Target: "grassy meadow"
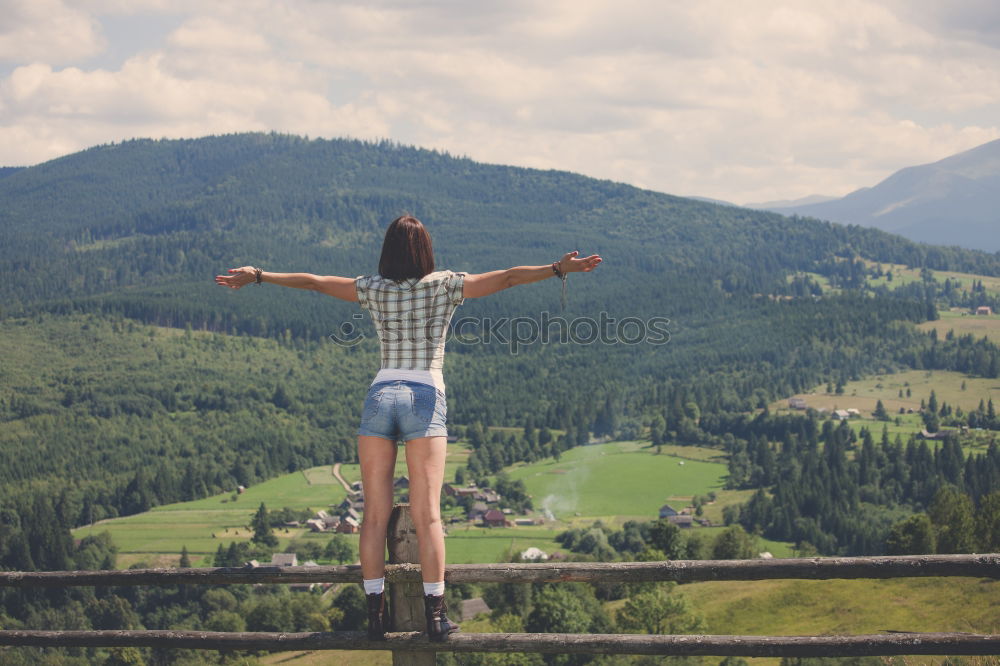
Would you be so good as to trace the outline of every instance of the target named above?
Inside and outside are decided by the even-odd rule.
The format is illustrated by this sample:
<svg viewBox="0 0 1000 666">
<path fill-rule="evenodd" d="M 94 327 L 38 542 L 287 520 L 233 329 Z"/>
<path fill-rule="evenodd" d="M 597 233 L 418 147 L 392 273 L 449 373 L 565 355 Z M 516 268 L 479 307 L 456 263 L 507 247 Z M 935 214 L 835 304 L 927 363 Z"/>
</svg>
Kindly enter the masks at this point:
<svg viewBox="0 0 1000 666">
<path fill-rule="evenodd" d="M 866 281 L 871 287 L 884 286 L 893 287 L 921 281 L 921 268 L 911 268 L 901 264 L 883 263 L 879 264 L 869 260 L 863 260 L 869 268 L 874 268 L 880 264 L 884 272 L 892 271 L 893 281 L 889 282 L 884 274 L 882 278 L 870 278 Z M 939 282 L 943 283 L 946 279 L 950 279 L 952 283 L 958 283 L 962 289 L 971 289 L 973 282 L 981 281 L 985 290 L 990 293 L 1000 294 L 1000 277 L 950 271 L 932 270 L 932 277 Z"/>
<path fill-rule="evenodd" d="M 550 552 L 559 548 L 554 535 L 570 527 L 588 525 L 599 519 L 615 527 L 629 520 L 655 520 L 660 506 L 668 502 L 677 509 L 687 506 L 693 496 L 715 491 L 718 500 L 704 507 L 706 517 L 719 524 L 724 505 L 745 501 L 749 492 L 722 490 L 726 468 L 719 450 L 696 447 L 667 446 L 657 455 L 650 447 L 634 442 L 614 442 L 570 449 L 558 461 L 547 459 L 531 464 L 520 463 L 508 469 L 511 479 L 522 479 L 534 500 L 539 517 L 548 509 L 553 516 L 543 525 L 488 529 L 461 522 L 447 523 L 449 563 L 496 562 L 534 545 Z M 249 520 L 262 502 L 271 510 L 284 508 L 320 510 L 341 502 L 347 493 L 332 475 L 332 467 L 324 466 L 284 475 L 250 487 L 243 494 L 227 493 L 194 501 L 162 506 L 141 514 L 108 520 L 73 530 L 76 537 L 109 530 L 119 548 L 119 566 L 126 567 L 141 562 L 151 566 L 176 566 L 182 547 L 187 547 L 195 565 L 209 565 L 218 546 L 250 539 Z M 282 550 L 294 539 L 314 540 L 325 545 L 331 535 L 310 533 L 306 528 L 275 529 Z M 469 450 L 459 443 L 448 446 L 446 479 L 454 478 L 455 469 L 466 462 Z M 357 464 L 341 465 L 341 476 L 350 483 L 361 478 Z M 787 544 L 767 542 L 760 546 L 779 556 L 791 553 Z M 397 476 L 406 472 L 403 450 L 397 461 Z M 694 528 L 711 534 L 717 528 Z M 457 513 L 445 513 L 446 522 Z"/>
<path fill-rule="evenodd" d="M 978 339 L 984 337 L 995 343 L 1000 343 L 1000 314 L 987 315 L 972 315 L 963 309 L 958 308 L 939 312 L 939 320 L 920 323 L 917 328 L 925 331 L 936 330 L 939 338 L 943 338 L 949 331 L 954 331 L 955 336 L 972 335 Z"/>
<path fill-rule="evenodd" d="M 954 371 L 932 370 L 912 370 L 904 372 L 871 376 L 845 384 L 843 394 L 828 393 L 826 384 L 817 386 L 811 391 L 790 396 L 804 399 L 809 408 L 827 410 L 856 408 L 861 412 L 861 418 L 851 418 L 850 423 L 857 430 L 866 426 L 878 440 L 886 427 L 892 440 L 898 433 L 905 440 L 912 434 L 919 432 L 925 426 L 918 412 L 922 399 L 926 404 L 933 389 L 939 404 L 945 402 L 954 407 L 960 407 L 965 411 L 977 408 L 980 400 L 987 401 L 991 398 L 1000 407 L 1000 379 L 973 377 Z M 990 441 L 996 439 L 996 433 L 980 432 L 962 440 L 963 449 L 967 452 L 984 452 Z M 872 418 L 878 400 L 882 401 L 891 418 L 887 423 Z M 771 412 L 795 412 L 788 405 L 787 398 L 769 404 Z M 910 414 L 899 414 L 900 409 L 914 411 Z"/>
</svg>

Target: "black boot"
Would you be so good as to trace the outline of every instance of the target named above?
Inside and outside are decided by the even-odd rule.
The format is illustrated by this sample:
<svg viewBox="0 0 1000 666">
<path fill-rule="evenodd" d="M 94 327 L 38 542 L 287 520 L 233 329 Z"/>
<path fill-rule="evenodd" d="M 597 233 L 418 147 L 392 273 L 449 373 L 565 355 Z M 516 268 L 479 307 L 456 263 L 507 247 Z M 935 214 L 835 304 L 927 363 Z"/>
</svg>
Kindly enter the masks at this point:
<svg viewBox="0 0 1000 666">
<path fill-rule="evenodd" d="M 386 641 L 385 634 L 388 628 L 387 616 L 385 608 L 385 594 L 384 592 L 375 594 L 367 594 L 368 622 L 368 639 L 374 641 Z"/>
<path fill-rule="evenodd" d="M 459 626 L 448 619 L 446 615 L 447 609 L 443 596 L 424 595 L 424 599 L 426 620 L 428 637 L 430 641 L 439 642 L 444 641 L 448 634 L 459 630 Z"/>
</svg>

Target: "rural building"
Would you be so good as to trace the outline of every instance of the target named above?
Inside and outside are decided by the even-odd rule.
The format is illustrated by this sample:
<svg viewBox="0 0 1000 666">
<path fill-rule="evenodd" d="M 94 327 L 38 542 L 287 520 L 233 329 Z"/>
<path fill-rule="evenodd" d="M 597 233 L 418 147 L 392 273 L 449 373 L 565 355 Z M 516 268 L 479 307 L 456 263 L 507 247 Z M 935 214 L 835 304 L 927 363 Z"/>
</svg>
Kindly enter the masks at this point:
<svg viewBox="0 0 1000 666">
<path fill-rule="evenodd" d="M 531 547 L 519 553 L 522 561 L 545 561 L 549 559 L 548 553 L 536 547 Z"/>
<path fill-rule="evenodd" d="M 988 316 L 993 314 L 990 306 L 980 306 L 976 308 L 976 315 L 984 315 Z"/>
<path fill-rule="evenodd" d="M 276 553 L 272 555 L 271 562 L 271 566 L 279 566 L 283 567 L 288 566 L 298 566 L 297 557 L 295 553 Z"/>
<path fill-rule="evenodd" d="M 347 534 L 353 534 L 358 533 L 360 524 L 358 520 L 350 516 L 345 516 L 336 529 L 336 533 Z"/>
<path fill-rule="evenodd" d="M 659 508 L 659 518 L 665 518 L 678 515 L 678 511 L 674 510 L 669 504 L 665 504 Z"/>
<path fill-rule="evenodd" d="M 480 490 L 474 494 L 474 499 L 490 503 L 495 503 L 500 501 L 500 495 L 491 489 L 485 488 Z"/>
<path fill-rule="evenodd" d="M 480 597 L 469 599 L 461 601 L 460 619 L 465 620 L 471 619 L 478 615 L 491 612 L 491 610 L 484 600 Z"/>
<path fill-rule="evenodd" d="M 850 418 L 850 414 L 847 410 L 839 409 L 838 410 L 834 410 L 833 414 L 837 419 L 842 420 L 846 420 Z"/>
<path fill-rule="evenodd" d="M 351 490 L 355 491 L 356 492 L 363 492 L 363 485 L 361 481 L 355 481 L 357 482 L 353 482 L 350 486 Z"/>
<path fill-rule="evenodd" d="M 394 489 L 409 489 L 409 481 L 407 476 L 401 476 L 394 481 L 393 485 Z"/>
<path fill-rule="evenodd" d="M 306 520 L 306 524 L 312 532 L 322 532 L 326 530 L 326 526 L 325 522 L 321 519 L 317 518 Z"/>
<path fill-rule="evenodd" d="M 693 524 L 693 518 L 689 515 L 674 515 L 666 517 L 668 521 L 680 528 L 691 528 Z"/>
<path fill-rule="evenodd" d="M 475 502 L 468 512 L 468 519 L 473 521 L 482 519 L 483 515 L 490 509 L 484 502 Z"/>
<path fill-rule="evenodd" d="M 340 516 L 342 521 L 348 518 L 353 518 L 356 522 L 360 522 L 361 517 L 357 510 L 353 508 L 349 508 Z"/>
<path fill-rule="evenodd" d="M 793 409 L 806 409 L 807 407 L 806 403 L 804 398 L 793 397 L 788 400 L 789 407 Z"/>
<path fill-rule="evenodd" d="M 496 509 L 489 509 L 483 516 L 483 525 L 489 527 L 506 527 L 507 523 L 506 519 L 503 513 Z"/>
<path fill-rule="evenodd" d="M 765 552 L 760 552 L 758 557 L 761 559 L 773 559 L 773 554 L 768 551 L 763 551 Z"/>
</svg>

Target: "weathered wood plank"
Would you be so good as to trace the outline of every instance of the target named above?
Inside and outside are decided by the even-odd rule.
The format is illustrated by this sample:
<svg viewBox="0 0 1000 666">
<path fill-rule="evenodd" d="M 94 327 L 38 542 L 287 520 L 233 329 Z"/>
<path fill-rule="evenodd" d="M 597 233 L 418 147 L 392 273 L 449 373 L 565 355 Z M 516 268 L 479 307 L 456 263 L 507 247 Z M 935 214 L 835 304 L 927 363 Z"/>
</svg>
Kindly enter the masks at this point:
<svg viewBox="0 0 1000 666">
<path fill-rule="evenodd" d="M 426 632 L 426 621 L 424 616 L 423 589 L 418 577 L 418 582 L 398 580 L 388 584 L 392 628 L 399 632 Z M 391 564 L 412 564 L 419 561 L 419 550 L 415 526 L 407 504 L 397 504 L 393 508 L 388 527 L 387 548 Z M 434 652 L 393 650 L 393 666 L 434 666 L 435 659 Z"/>
<path fill-rule="evenodd" d="M 959 555 L 937 555 L 749 560 L 683 560 L 656 562 L 479 564 L 451 565 L 446 568 L 446 580 L 450 582 L 499 582 L 520 583 L 572 581 L 601 582 L 678 581 L 796 579 L 879 579 L 904 577 L 953 576 L 1000 579 L 1000 554 Z M 360 566 L 347 566 L 227 568 L 151 569 L 108 571 L 0 572 L 0 587 L 43 587 L 202 584 L 336 582 L 361 582 Z M 389 564 L 386 571 L 387 582 L 420 582 L 419 565 Z"/>
<path fill-rule="evenodd" d="M 362 632 L 298 633 L 231 633 L 165 630 L 157 631 L 42 631 L 0 630 L 0 646 L 74 647 L 147 647 L 227 650 L 390 650 L 428 653 L 438 651 L 467 652 L 518 652 L 768 657 L 932 655 L 1000 655 L 1000 636 L 958 633 L 902 633 L 844 636 L 773 636 L 589 634 L 454 634 L 442 643 L 430 643 L 422 632 L 392 633 L 386 642 L 370 642 Z"/>
</svg>

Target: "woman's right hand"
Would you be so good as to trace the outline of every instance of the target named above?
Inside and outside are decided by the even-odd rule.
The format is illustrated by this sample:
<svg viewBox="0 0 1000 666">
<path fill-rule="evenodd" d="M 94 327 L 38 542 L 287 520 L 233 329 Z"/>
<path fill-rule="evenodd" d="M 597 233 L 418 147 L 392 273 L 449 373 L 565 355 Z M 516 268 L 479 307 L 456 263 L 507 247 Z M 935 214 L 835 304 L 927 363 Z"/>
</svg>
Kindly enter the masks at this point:
<svg viewBox="0 0 1000 666">
<path fill-rule="evenodd" d="M 216 284 L 234 289 L 238 289 L 249 284 L 256 282 L 256 269 L 252 266 L 245 266 L 239 268 L 231 269 L 227 272 L 231 275 L 216 275 L 215 280 Z"/>
</svg>

